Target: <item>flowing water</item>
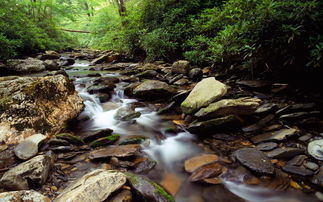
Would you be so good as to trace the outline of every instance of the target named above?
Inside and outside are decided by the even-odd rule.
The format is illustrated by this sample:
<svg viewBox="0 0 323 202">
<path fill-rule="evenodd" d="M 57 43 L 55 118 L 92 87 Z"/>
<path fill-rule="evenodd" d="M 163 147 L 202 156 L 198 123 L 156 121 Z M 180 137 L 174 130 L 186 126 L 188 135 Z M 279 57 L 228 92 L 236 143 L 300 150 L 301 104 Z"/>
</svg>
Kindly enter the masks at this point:
<svg viewBox="0 0 323 202">
<path fill-rule="evenodd" d="M 145 154 L 157 162 L 157 166 L 145 176 L 157 182 L 168 183 L 177 191 L 175 200 L 180 202 L 221 201 L 255 201 L 273 202 L 288 201 L 294 202 L 303 201 L 315 201 L 300 195 L 278 192 L 263 187 L 257 186 L 245 185 L 242 180 L 244 176 L 237 174 L 234 170 L 230 170 L 222 177 L 223 185 L 205 185 L 197 183 L 191 183 L 188 179 L 189 175 L 183 171 L 183 162 L 190 157 L 203 153 L 203 149 L 193 135 L 183 129 L 177 134 L 165 132 L 167 127 L 164 120 L 157 114 L 154 106 L 148 103 L 141 103 L 134 99 L 127 98 L 124 94 L 124 89 L 128 83 L 122 82 L 118 83 L 109 102 L 114 107 L 107 109 L 104 108 L 104 102 L 102 105 L 96 95 L 87 93 L 87 88 L 93 83 L 94 77 L 84 77 L 76 78 L 74 82 L 79 95 L 84 99 L 85 108 L 79 118 L 88 117 L 88 121 L 84 121 L 79 125 L 79 129 L 83 132 L 109 128 L 124 138 L 128 136 L 144 136 L 150 141 L 145 141 L 142 145 L 142 149 Z M 142 115 L 134 121 L 119 121 L 114 119 L 118 109 L 123 108 L 128 106 L 135 106 L 135 111 L 141 112 Z M 68 74 L 73 76 L 83 74 L 79 72 L 88 73 L 89 63 L 82 61 L 73 65 L 73 69 L 68 70 Z M 102 77 L 119 77 L 118 73 L 113 73 L 101 72 Z M 169 182 L 163 181 L 166 175 L 169 179 Z"/>
</svg>

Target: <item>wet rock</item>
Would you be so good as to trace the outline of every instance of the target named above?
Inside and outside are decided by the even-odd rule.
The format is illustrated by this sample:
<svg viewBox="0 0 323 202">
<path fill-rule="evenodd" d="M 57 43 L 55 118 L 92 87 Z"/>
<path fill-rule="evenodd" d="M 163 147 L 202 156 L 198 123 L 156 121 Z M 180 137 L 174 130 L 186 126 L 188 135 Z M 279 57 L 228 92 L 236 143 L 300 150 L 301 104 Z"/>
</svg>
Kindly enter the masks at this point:
<svg viewBox="0 0 323 202">
<path fill-rule="evenodd" d="M 288 147 L 284 147 L 282 148 L 278 148 L 266 153 L 267 156 L 271 158 L 290 158 L 300 154 L 303 154 L 304 152 L 304 150 L 303 149 Z"/>
<path fill-rule="evenodd" d="M 323 139 L 319 139 L 321 140 L 315 140 L 309 143 L 307 149 L 308 153 L 314 158 L 322 161 L 323 159 Z"/>
<path fill-rule="evenodd" d="M 190 91 L 183 90 L 185 91 L 180 91 L 179 93 L 172 97 L 172 101 L 175 101 L 177 103 L 181 103 L 185 100 L 188 95 L 189 95 Z"/>
<path fill-rule="evenodd" d="M 91 151 L 89 157 L 89 158 L 93 160 L 96 159 L 111 157 L 126 157 L 135 155 L 139 152 L 140 146 L 141 145 L 133 144 L 131 145 L 112 146 L 109 146 L 105 148 L 100 149 Z"/>
<path fill-rule="evenodd" d="M 293 120 L 302 118 L 310 116 L 315 116 L 320 114 L 320 111 L 313 111 L 311 112 L 298 112 L 289 114 L 285 114 L 280 116 L 279 119 L 288 120 Z"/>
<path fill-rule="evenodd" d="M 222 133 L 215 133 L 217 134 L 213 134 L 212 137 L 213 138 L 219 140 L 228 141 L 232 141 L 236 139 L 236 137 L 228 134 Z"/>
<path fill-rule="evenodd" d="M 244 80 L 240 81 L 237 81 L 236 84 L 242 85 L 247 87 L 254 88 L 262 88 L 270 85 L 270 82 L 261 80 Z"/>
<path fill-rule="evenodd" d="M 175 82 L 174 81 L 174 85 L 179 85 L 180 86 L 188 84 L 189 80 L 184 78 L 180 79 Z"/>
<path fill-rule="evenodd" d="M 132 83 L 127 86 L 124 90 L 125 95 L 129 96 L 133 96 L 135 94 L 133 92 L 135 88 L 139 86 L 141 83 L 137 82 L 133 83 Z"/>
<path fill-rule="evenodd" d="M 92 65 L 104 63 L 109 63 L 115 60 L 119 57 L 119 54 L 111 52 L 109 52 L 105 54 L 99 57 L 98 57 L 91 61 L 91 63 Z"/>
<path fill-rule="evenodd" d="M 138 118 L 142 115 L 141 114 L 140 112 L 135 112 L 133 108 L 134 107 L 128 106 L 127 107 L 123 107 L 117 110 L 116 115 L 115 113 L 114 119 L 122 121 L 129 121 L 133 119 Z"/>
<path fill-rule="evenodd" d="M 11 148 L 5 150 L 0 152 L 0 169 L 2 169 L 10 167 L 14 164 L 16 163 L 16 157 L 14 153 L 14 150 Z"/>
<path fill-rule="evenodd" d="M 191 68 L 189 61 L 181 60 L 174 62 L 172 66 L 171 73 L 174 74 L 181 74 L 185 75 L 188 74 Z"/>
<path fill-rule="evenodd" d="M 271 121 L 274 119 L 274 115 L 271 114 L 265 117 L 255 124 L 245 127 L 242 130 L 245 132 L 254 132 L 258 131 L 264 127 Z"/>
<path fill-rule="evenodd" d="M 116 103 L 115 103 L 111 101 L 112 102 L 107 102 L 102 104 L 102 107 L 104 111 L 108 111 L 116 109 L 120 107 L 120 104 Z"/>
<path fill-rule="evenodd" d="M 126 178 L 124 174 L 120 172 L 116 171 L 109 171 L 102 169 L 97 169 L 85 175 L 73 183 L 64 190 L 53 202 L 64 202 L 68 201 L 71 202 L 90 201 L 97 202 L 106 200 L 113 192 L 121 188 L 126 182 Z"/>
<path fill-rule="evenodd" d="M 163 187 L 152 181 L 146 178 L 129 173 L 126 173 L 127 178 L 131 186 L 139 196 L 141 196 L 143 200 L 147 201 L 156 202 L 173 202 L 175 201 L 171 195 L 165 191 Z"/>
<path fill-rule="evenodd" d="M 311 182 L 316 185 L 318 185 L 322 187 L 323 187 L 323 164 L 320 168 L 320 171 L 313 177 Z"/>
<path fill-rule="evenodd" d="M 41 60 L 50 60 L 59 59 L 60 57 L 60 56 L 57 52 L 53 51 L 46 51 L 45 53 L 38 56 L 37 58 Z"/>
<path fill-rule="evenodd" d="M 49 172 L 50 169 L 52 165 L 52 159 L 50 156 L 44 155 L 39 155 L 27 161 L 16 166 L 16 167 L 12 168 L 4 174 L 0 180 L 0 183 L 2 187 L 8 190 L 19 190 L 30 189 L 29 184 L 29 182 L 33 182 L 35 184 L 43 184 L 46 182 Z"/>
<path fill-rule="evenodd" d="M 312 137 L 312 135 L 308 133 L 298 138 L 298 140 L 305 142 L 311 139 Z"/>
<path fill-rule="evenodd" d="M 75 59 L 68 57 L 60 57 L 61 63 L 60 61 L 60 66 L 70 66 L 74 64 L 75 64 Z"/>
<path fill-rule="evenodd" d="M 176 106 L 176 102 L 174 101 L 170 103 L 164 107 L 159 109 L 157 113 L 159 114 L 163 114 L 164 113 L 169 112 Z"/>
<path fill-rule="evenodd" d="M 292 158 L 292 159 L 287 162 L 287 165 L 297 166 L 301 166 L 303 164 L 304 160 L 308 158 L 306 155 L 298 155 Z"/>
<path fill-rule="evenodd" d="M 56 152 L 68 152 L 75 151 L 77 148 L 74 146 L 51 146 L 53 147 L 49 147 L 48 149 L 53 151 Z"/>
<path fill-rule="evenodd" d="M 54 145 L 59 146 L 66 146 L 71 144 L 66 140 L 54 138 L 51 138 L 46 144 L 52 146 Z"/>
<path fill-rule="evenodd" d="M 113 83 L 112 85 L 108 86 L 110 85 L 93 85 L 91 86 L 87 89 L 90 94 L 103 93 L 109 93 L 114 89 L 115 85 Z"/>
<path fill-rule="evenodd" d="M 173 196 L 177 196 L 176 195 L 180 189 L 182 185 L 182 179 L 178 176 L 172 173 L 170 173 L 166 172 L 163 177 L 163 179 L 160 184 Z"/>
<path fill-rule="evenodd" d="M 35 58 L 29 58 L 25 59 L 17 59 L 9 60 L 7 66 L 9 71 L 11 71 L 19 73 L 25 73 L 36 72 L 40 72 L 45 70 L 45 66 L 43 62 L 43 61 L 40 60 Z"/>
<path fill-rule="evenodd" d="M 222 172 L 223 171 L 223 167 L 221 164 L 217 163 L 210 163 L 212 164 L 205 165 L 195 170 L 189 178 L 191 182 L 193 182 L 200 181 L 205 179 L 212 178 L 219 176 Z"/>
<path fill-rule="evenodd" d="M 262 174 L 267 174 L 271 175 L 274 174 L 274 167 L 269 158 L 262 152 L 256 149 L 252 148 L 245 148 L 237 150 L 234 154 L 238 161 L 243 165 L 253 171 Z"/>
<path fill-rule="evenodd" d="M 203 75 L 203 71 L 199 68 L 195 68 L 191 70 L 190 70 L 188 75 L 190 79 L 194 81 L 198 81 L 202 79 Z"/>
<path fill-rule="evenodd" d="M 170 73 L 170 78 L 166 78 L 168 77 L 165 78 L 169 81 L 169 84 L 172 84 L 179 80 L 183 78 L 183 75 L 181 74 L 174 76 L 173 77 Z"/>
<path fill-rule="evenodd" d="M 265 142 L 267 143 L 262 143 L 257 145 L 256 148 L 261 151 L 269 151 L 274 149 L 278 147 L 278 144 L 274 142 Z"/>
<path fill-rule="evenodd" d="M 172 87 L 167 84 L 167 83 L 155 80 L 147 80 L 143 82 L 135 88 L 134 87 L 133 93 L 135 96 L 144 99 L 158 99 L 162 98 L 163 99 L 168 98 L 176 93 L 176 90 Z"/>
<path fill-rule="evenodd" d="M 48 197 L 41 194 L 35 191 L 29 190 L 26 190 L 22 191 L 18 191 L 6 192 L 0 193 L 0 201 L 5 202 L 49 202 L 51 201 Z"/>
<path fill-rule="evenodd" d="M 134 137 L 128 137 L 125 139 L 120 141 L 119 145 L 123 145 L 134 144 L 141 144 L 146 138 L 147 137 L 140 136 L 136 136 Z"/>
<path fill-rule="evenodd" d="M 82 137 L 84 141 L 89 142 L 99 138 L 105 137 L 110 135 L 113 131 L 114 130 L 108 129 L 102 129 L 104 130 L 90 131 L 85 133 L 81 135 L 81 139 Z"/>
<path fill-rule="evenodd" d="M 131 191 L 127 190 L 122 190 L 121 192 L 114 196 L 108 199 L 107 202 L 132 202 L 132 196 Z"/>
<path fill-rule="evenodd" d="M 46 70 L 51 70 L 49 71 L 54 70 L 60 70 L 60 66 L 59 65 L 56 61 L 52 60 L 45 60 L 44 63 Z"/>
<path fill-rule="evenodd" d="M 157 65 L 152 63 L 147 63 L 142 66 L 139 66 L 135 68 L 138 69 L 140 71 L 144 71 L 151 70 L 158 71 L 160 70 L 160 66 Z"/>
<path fill-rule="evenodd" d="M 231 126 L 230 129 L 234 128 L 234 126 L 235 126 L 241 122 L 241 121 L 238 117 L 234 115 L 229 115 L 231 116 L 227 116 L 219 118 L 211 119 L 206 121 L 202 121 L 200 122 L 196 121 L 190 124 L 188 128 L 189 131 L 193 133 L 201 133 L 206 132 L 204 133 L 212 132 L 213 130 L 226 128 L 227 126 Z"/>
<path fill-rule="evenodd" d="M 62 75 L 55 75 L 57 76 L 39 77 L 21 77 L 11 80 L 0 82 L 0 131 L 4 131 L 0 135 L 0 141 L 5 141 L 9 144 L 18 142 L 27 137 L 37 133 L 52 135 L 57 134 L 64 126 L 67 121 L 77 116 L 82 111 L 84 107 L 82 99 L 75 90 L 73 83 L 66 77 Z"/>
<path fill-rule="evenodd" d="M 266 103 L 258 107 L 256 111 L 254 112 L 256 113 L 260 113 L 258 114 L 269 112 L 273 110 L 273 109 L 277 107 L 277 105 L 272 103 Z"/>
<path fill-rule="evenodd" d="M 47 137 L 41 134 L 35 134 L 27 138 L 21 142 L 16 146 L 14 150 L 15 154 L 19 159 L 26 160 L 34 156 L 38 153 L 38 147 L 46 138 Z"/>
<path fill-rule="evenodd" d="M 117 141 L 120 137 L 121 136 L 117 134 L 114 134 L 110 135 L 106 137 L 102 137 L 96 140 L 92 141 L 89 145 L 89 146 L 94 147 L 102 146 L 104 145 L 111 144 Z"/>
<path fill-rule="evenodd" d="M 57 137 L 55 138 L 60 139 L 67 140 L 69 142 L 76 145 L 83 145 L 84 143 L 84 141 L 82 140 L 83 139 L 70 133 L 62 133 L 55 136 Z"/>
<path fill-rule="evenodd" d="M 226 85 L 218 81 L 213 77 L 209 77 L 209 78 L 204 79 L 197 84 L 190 93 L 186 99 L 182 102 L 181 107 L 184 113 L 186 114 L 190 114 L 194 113 L 200 109 L 200 108 L 208 106 L 211 103 L 219 99 L 226 94 L 227 90 L 227 89 Z"/>
<path fill-rule="evenodd" d="M 298 130 L 296 129 L 291 128 L 289 129 L 282 129 L 278 131 L 270 132 L 258 135 L 251 138 L 251 141 L 255 143 L 258 143 L 268 141 L 281 141 L 286 139 L 292 136 L 294 136 L 298 134 Z"/>
<path fill-rule="evenodd" d="M 214 162 L 218 160 L 218 156 L 214 154 L 201 154 L 203 155 L 196 156 L 189 159 L 184 162 L 184 167 L 185 171 L 191 173 L 193 172 L 200 167 L 207 164 Z"/>
<path fill-rule="evenodd" d="M 195 114 L 196 117 L 203 118 L 211 118 L 233 114 L 238 115 L 245 115 L 252 114 L 257 108 L 258 107 L 261 100 L 256 98 L 252 98 L 244 97 L 246 98 L 232 99 L 224 99 L 214 103 L 212 103 L 206 107 L 201 109 L 196 113 Z"/>
<path fill-rule="evenodd" d="M 298 175 L 306 177 L 307 176 L 311 176 L 315 173 L 314 172 L 305 168 L 296 166 L 288 165 L 284 166 L 283 169 L 284 171 L 289 173 Z"/>
<path fill-rule="evenodd" d="M 157 162 L 149 159 L 147 159 L 137 165 L 134 171 L 136 173 L 141 174 L 145 174 L 149 172 L 151 170 L 156 166 Z"/>
<path fill-rule="evenodd" d="M 140 73 L 136 74 L 136 77 L 140 78 L 151 79 L 156 77 L 158 73 L 156 72 L 158 71 L 152 70 L 148 70 L 144 71 Z"/>
<path fill-rule="evenodd" d="M 100 103 L 108 102 L 109 101 L 111 97 L 110 94 L 104 93 L 100 93 L 96 94 L 96 97 L 99 99 Z"/>
<path fill-rule="evenodd" d="M 305 167 L 313 171 L 316 171 L 319 167 L 320 166 L 316 164 L 316 163 L 308 161 L 309 162 L 305 162 L 304 165 Z"/>
</svg>

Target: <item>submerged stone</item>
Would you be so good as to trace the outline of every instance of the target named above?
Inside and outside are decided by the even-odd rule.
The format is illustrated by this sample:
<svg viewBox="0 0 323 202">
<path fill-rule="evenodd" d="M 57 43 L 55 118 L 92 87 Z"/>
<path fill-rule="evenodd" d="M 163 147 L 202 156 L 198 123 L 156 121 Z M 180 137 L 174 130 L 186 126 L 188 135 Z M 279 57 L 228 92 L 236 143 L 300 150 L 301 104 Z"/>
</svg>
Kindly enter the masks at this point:
<svg viewBox="0 0 323 202">
<path fill-rule="evenodd" d="M 201 154 L 203 155 L 196 156 L 189 159 L 184 162 L 184 167 L 185 171 L 190 173 L 195 171 L 197 169 L 202 166 L 218 160 L 218 156 L 214 154 Z"/>
<path fill-rule="evenodd" d="M 217 163 L 212 163 L 210 164 L 205 165 L 201 167 L 200 167 L 193 172 L 189 179 L 190 179 L 191 183 L 192 182 L 200 181 L 205 179 L 212 178 L 219 176 L 221 173 L 222 175 L 223 167 L 221 164 Z"/>
<path fill-rule="evenodd" d="M 93 160 L 96 159 L 111 157 L 126 157 L 136 155 L 139 151 L 140 147 L 141 146 L 136 144 L 133 144 L 129 145 L 124 145 L 116 146 L 112 145 L 105 148 L 100 149 L 91 151 L 89 157 L 89 158 Z"/>
<path fill-rule="evenodd" d="M 304 152 L 304 150 L 303 149 L 288 147 L 284 147 L 282 148 L 278 148 L 266 153 L 267 156 L 271 158 L 290 158 L 300 154 L 303 154 Z"/>
</svg>

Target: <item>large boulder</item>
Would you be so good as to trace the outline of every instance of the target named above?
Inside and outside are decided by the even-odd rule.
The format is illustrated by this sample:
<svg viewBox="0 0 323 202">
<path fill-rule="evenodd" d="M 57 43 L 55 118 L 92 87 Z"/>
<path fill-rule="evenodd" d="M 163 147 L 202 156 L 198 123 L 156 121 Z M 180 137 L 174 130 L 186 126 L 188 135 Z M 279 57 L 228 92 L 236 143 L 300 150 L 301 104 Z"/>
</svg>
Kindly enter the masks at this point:
<svg viewBox="0 0 323 202">
<path fill-rule="evenodd" d="M 46 51 L 45 53 L 38 56 L 37 58 L 39 58 L 41 60 L 48 60 L 59 59 L 60 57 L 60 56 L 57 52 L 53 51 Z"/>
<path fill-rule="evenodd" d="M 144 99 L 153 99 L 168 98 L 173 95 L 176 94 L 176 90 L 172 87 L 167 84 L 167 83 L 161 81 L 153 80 L 147 80 L 139 84 L 135 89 L 134 87 L 133 93 L 135 96 Z"/>
<path fill-rule="evenodd" d="M 172 66 L 171 72 L 173 73 L 171 74 L 181 74 L 185 75 L 188 74 L 191 68 L 189 61 L 184 60 L 181 60 L 174 62 Z"/>
<path fill-rule="evenodd" d="M 40 60 L 35 58 L 28 58 L 26 59 L 15 59 L 9 60 L 7 66 L 8 70 L 12 72 L 23 73 L 38 72 L 43 71 L 45 70 L 45 66 L 43 62 L 43 61 Z"/>
<path fill-rule="evenodd" d="M 22 191 L 16 191 L 6 192 L 0 193 L 0 201 L 5 202 L 50 202 L 51 200 L 47 197 L 35 191 L 31 190 L 24 190 Z"/>
<path fill-rule="evenodd" d="M 30 183 L 40 185 L 45 183 L 47 179 L 50 169 L 52 166 L 52 160 L 53 162 L 52 156 L 48 155 L 39 155 L 35 157 L 23 163 L 22 163 L 6 172 L 2 177 L 0 180 L 0 183 L 2 187 L 8 190 L 25 190 L 30 189 Z"/>
<path fill-rule="evenodd" d="M 227 89 L 226 85 L 217 80 L 213 77 L 209 77 L 209 78 L 204 79 L 198 83 L 197 84 L 193 89 L 191 92 L 181 105 L 182 111 L 186 114 L 191 114 L 199 110 L 200 108 L 208 106 L 211 103 L 219 99 L 226 94 L 227 90 Z"/>
<path fill-rule="evenodd" d="M 53 135 L 58 133 L 64 126 L 65 122 L 77 116 L 83 109 L 83 102 L 76 91 L 72 82 L 66 77 L 62 75 L 54 75 L 56 76 L 38 77 L 12 77 L 8 80 L 4 79 L 0 82 L 0 141 L 4 141 L 8 144 L 16 143 L 23 139 L 36 133 L 41 133 L 45 135 Z"/>
<path fill-rule="evenodd" d="M 96 58 L 93 60 L 91 62 L 92 65 L 104 63 L 109 63 L 113 61 L 118 59 L 120 55 L 117 53 L 109 52 L 105 54 Z"/>
<path fill-rule="evenodd" d="M 115 171 L 109 171 L 102 169 L 97 169 L 85 175 L 73 183 L 64 190 L 53 202 L 67 202 L 65 201 L 74 202 L 88 201 L 91 202 L 99 202 L 104 201 L 115 191 L 122 187 L 126 182 L 126 177 L 123 173 Z"/>
<path fill-rule="evenodd" d="M 239 115 L 247 115 L 252 113 L 256 110 L 259 105 L 261 100 L 256 98 L 252 98 L 244 97 L 246 98 L 232 99 L 224 99 L 217 102 L 213 103 L 206 107 L 201 109 L 196 113 L 195 112 L 195 116 L 202 118 L 213 118 L 219 116 L 223 116 L 232 114 Z"/>
</svg>

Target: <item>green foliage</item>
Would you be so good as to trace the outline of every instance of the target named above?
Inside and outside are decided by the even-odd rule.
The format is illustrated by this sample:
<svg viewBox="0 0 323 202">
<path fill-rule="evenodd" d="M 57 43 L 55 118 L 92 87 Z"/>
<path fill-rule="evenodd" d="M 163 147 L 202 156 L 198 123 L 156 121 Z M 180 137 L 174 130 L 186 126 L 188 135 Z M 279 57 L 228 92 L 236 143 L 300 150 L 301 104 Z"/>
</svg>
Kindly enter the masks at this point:
<svg viewBox="0 0 323 202">
<path fill-rule="evenodd" d="M 46 7 L 48 11 L 51 1 L 43 1 L 41 6 L 37 1 L 31 3 L 28 1 L 4 0 L 0 0 L 1 5 L 0 10 L 0 60 L 5 60 L 16 56 L 34 53 L 48 49 L 57 50 L 70 45 L 72 40 L 66 35 L 57 29 L 52 16 L 48 16 L 49 14 L 42 10 Z"/>
</svg>

